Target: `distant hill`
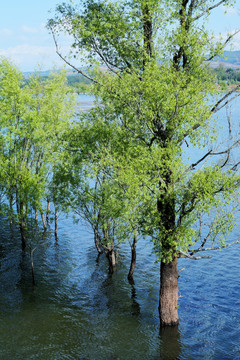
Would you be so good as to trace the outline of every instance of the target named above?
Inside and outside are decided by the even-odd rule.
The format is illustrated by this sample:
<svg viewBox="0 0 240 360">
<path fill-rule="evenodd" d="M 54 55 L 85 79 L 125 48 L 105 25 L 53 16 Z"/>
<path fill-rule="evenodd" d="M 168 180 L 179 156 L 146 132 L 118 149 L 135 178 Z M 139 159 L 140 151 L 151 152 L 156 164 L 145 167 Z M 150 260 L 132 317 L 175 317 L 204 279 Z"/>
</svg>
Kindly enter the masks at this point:
<svg viewBox="0 0 240 360">
<path fill-rule="evenodd" d="M 231 68 L 240 68 L 240 51 L 224 51 L 223 56 L 219 57 L 221 56 L 216 57 L 212 63 L 211 64 L 212 67 L 219 67 L 220 65 L 224 67 Z"/>
<path fill-rule="evenodd" d="M 35 71 L 42 77 L 48 77 L 51 73 L 52 71 L 56 71 L 54 70 L 47 70 L 43 71 Z M 27 79 L 34 73 L 35 73 L 34 71 L 32 71 L 27 72 L 23 72 L 23 75 L 25 79 Z M 76 75 L 77 75 L 77 72 L 71 69 L 70 69 L 68 70 L 67 71 L 67 76 Z"/>
<path fill-rule="evenodd" d="M 240 50 L 238 51 L 224 51 L 223 56 L 219 56 L 215 57 L 213 61 L 211 61 L 211 67 L 216 68 L 220 66 L 227 68 L 240 69 Z M 70 83 L 73 82 L 83 82 L 90 83 L 75 71 L 71 69 L 67 69 L 67 76 Z M 49 76 L 51 72 L 51 70 L 47 70 L 45 71 L 41 71 L 39 72 L 42 77 L 45 78 Z M 30 77 L 33 72 L 24 72 L 23 74 L 26 80 Z M 75 80 L 77 76 L 78 80 Z"/>
</svg>

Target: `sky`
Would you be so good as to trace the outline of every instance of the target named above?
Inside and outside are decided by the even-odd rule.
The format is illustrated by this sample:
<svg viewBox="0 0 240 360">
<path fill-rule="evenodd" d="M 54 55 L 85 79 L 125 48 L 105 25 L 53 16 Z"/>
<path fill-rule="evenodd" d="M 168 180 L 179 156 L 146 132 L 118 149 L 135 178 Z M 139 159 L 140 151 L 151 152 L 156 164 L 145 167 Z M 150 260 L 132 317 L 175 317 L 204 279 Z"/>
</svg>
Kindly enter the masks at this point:
<svg viewBox="0 0 240 360">
<path fill-rule="evenodd" d="M 54 67 L 61 67 L 63 63 L 56 54 L 53 40 L 45 26 L 47 21 L 51 16 L 50 10 L 54 10 L 56 6 L 62 0 L 1 0 L 0 25 L 0 55 L 8 58 L 23 71 L 32 71 L 40 67 L 44 70 L 52 69 Z M 240 28 L 240 0 L 237 0 L 235 6 L 224 15 L 224 9 L 221 5 L 218 9 L 213 9 L 213 14 L 209 23 L 208 27 L 213 30 L 218 35 L 220 31 L 224 36 L 229 32 Z M 235 39 L 233 43 L 233 50 L 240 50 L 240 33 Z"/>
</svg>

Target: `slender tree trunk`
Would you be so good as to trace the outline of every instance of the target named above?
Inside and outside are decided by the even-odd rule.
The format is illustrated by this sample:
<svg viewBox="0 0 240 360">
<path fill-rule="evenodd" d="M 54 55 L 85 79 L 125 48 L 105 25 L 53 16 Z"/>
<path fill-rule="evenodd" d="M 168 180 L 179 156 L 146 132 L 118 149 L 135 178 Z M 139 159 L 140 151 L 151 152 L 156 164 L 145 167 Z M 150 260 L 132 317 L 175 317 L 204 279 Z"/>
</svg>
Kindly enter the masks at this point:
<svg viewBox="0 0 240 360">
<path fill-rule="evenodd" d="M 94 238 L 95 246 L 97 250 L 99 255 L 102 254 L 102 250 L 100 248 L 99 243 L 99 239 L 98 232 L 95 228 L 94 230 Z"/>
<path fill-rule="evenodd" d="M 106 250 L 106 254 L 109 264 L 109 273 L 112 274 L 115 272 L 116 268 L 116 257 L 114 249 L 112 248 L 113 249 L 108 249 Z"/>
<path fill-rule="evenodd" d="M 49 219 L 50 207 L 50 200 L 47 200 L 47 204 L 46 219 L 47 223 L 49 223 Z"/>
<path fill-rule="evenodd" d="M 38 212 L 36 208 L 35 211 L 35 222 L 38 223 Z"/>
<path fill-rule="evenodd" d="M 20 201 L 19 207 L 18 211 L 19 209 L 18 217 L 19 215 L 19 224 L 21 236 L 22 245 L 22 249 L 25 250 L 26 246 L 26 226 L 25 211 L 24 206 L 22 201 Z"/>
<path fill-rule="evenodd" d="M 129 271 L 128 276 L 128 280 L 131 281 L 133 280 L 133 276 L 135 268 L 136 262 L 136 245 L 137 243 L 136 236 L 134 236 L 133 243 L 131 245 L 131 262 Z"/>
<path fill-rule="evenodd" d="M 30 253 L 31 264 L 32 274 L 32 284 L 35 285 L 35 278 L 34 269 L 34 265 L 33 254 L 36 249 L 36 248 L 32 249 L 31 248 Z"/>
<path fill-rule="evenodd" d="M 160 320 L 161 326 L 173 326 L 179 324 L 178 311 L 178 277 L 177 262 L 177 258 L 174 258 L 172 261 L 167 263 L 161 262 L 160 281 L 160 291 L 159 310 Z"/>
<path fill-rule="evenodd" d="M 21 239 L 22 245 L 22 249 L 25 250 L 26 246 L 26 231 L 25 222 L 22 218 L 20 221 L 19 227 L 20 226 Z"/>
<path fill-rule="evenodd" d="M 57 206 L 58 205 L 54 204 L 55 214 L 54 218 L 55 220 L 54 219 L 55 227 L 55 236 L 57 239 L 58 225 L 58 217 Z"/>
<path fill-rule="evenodd" d="M 10 225 L 14 224 L 13 223 L 13 195 L 14 194 L 10 193 L 9 205 L 10 207 Z"/>
<path fill-rule="evenodd" d="M 44 229 L 45 231 L 47 228 L 44 216 L 43 212 L 41 212 L 41 216 Z"/>
</svg>

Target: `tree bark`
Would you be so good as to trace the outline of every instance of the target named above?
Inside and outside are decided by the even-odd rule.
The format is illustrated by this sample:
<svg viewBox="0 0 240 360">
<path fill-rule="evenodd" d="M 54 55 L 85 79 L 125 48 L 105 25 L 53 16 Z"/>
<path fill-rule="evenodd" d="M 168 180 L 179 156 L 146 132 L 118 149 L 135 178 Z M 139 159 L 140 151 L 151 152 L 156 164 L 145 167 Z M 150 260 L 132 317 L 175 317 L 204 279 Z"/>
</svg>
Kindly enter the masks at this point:
<svg viewBox="0 0 240 360">
<path fill-rule="evenodd" d="M 47 223 L 49 223 L 49 219 L 50 207 L 50 200 L 47 200 L 47 204 L 46 219 Z"/>
<path fill-rule="evenodd" d="M 35 222 L 38 223 L 38 212 L 36 208 L 35 211 Z"/>
<path fill-rule="evenodd" d="M 160 281 L 160 291 L 159 310 L 160 320 L 161 326 L 173 326 L 179 324 L 178 311 L 178 279 L 177 260 L 176 256 L 173 260 L 167 263 L 161 262 Z"/>
<path fill-rule="evenodd" d="M 22 201 L 21 200 L 19 206 L 18 211 L 19 209 L 18 217 L 20 218 L 19 223 L 20 231 L 21 235 L 22 249 L 25 250 L 26 246 L 26 227 L 25 210 L 24 205 Z"/>
<path fill-rule="evenodd" d="M 136 262 L 136 246 L 137 240 L 136 242 L 136 238 L 134 235 L 133 243 L 131 245 L 131 262 L 129 271 L 128 276 L 128 280 L 131 281 L 133 280 L 133 276 L 135 268 Z"/>
<path fill-rule="evenodd" d="M 25 250 L 26 246 L 26 235 L 25 222 L 22 218 L 20 221 L 19 227 L 20 225 L 21 241 L 22 245 L 22 249 Z"/>
<path fill-rule="evenodd" d="M 97 250 L 99 255 L 102 254 L 102 250 L 100 248 L 99 243 L 99 239 L 98 232 L 95 228 L 94 230 L 94 238 L 95 246 Z"/>
<path fill-rule="evenodd" d="M 13 223 L 13 195 L 14 194 L 10 193 L 10 197 L 9 202 L 10 206 L 9 204 L 10 208 L 10 225 L 14 224 Z"/>
<path fill-rule="evenodd" d="M 41 212 L 41 216 L 44 229 L 45 231 L 47 228 L 44 216 L 43 212 Z"/>
<path fill-rule="evenodd" d="M 160 269 L 160 291 L 159 308 L 160 322 L 161 326 L 173 326 L 179 324 L 178 311 L 178 276 L 176 250 L 176 244 L 172 243 L 173 239 L 175 236 L 175 200 L 174 191 L 170 188 L 173 186 L 172 181 L 172 172 L 170 168 L 165 175 L 166 190 L 162 193 L 157 202 L 157 206 L 160 217 L 159 227 L 163 234 L 161 235 L 162 259 Z M 168 157 L 166 161 L 169 161 Z"/>
<path fill-rule="evenodd" d="M 112 274 L 115 272 L 116 268 L 116 257 L 114 249 L 109 250 L 109 248 L 106 252 L 106 254 L 109 264 L 109 273 Z"/>
</svg>

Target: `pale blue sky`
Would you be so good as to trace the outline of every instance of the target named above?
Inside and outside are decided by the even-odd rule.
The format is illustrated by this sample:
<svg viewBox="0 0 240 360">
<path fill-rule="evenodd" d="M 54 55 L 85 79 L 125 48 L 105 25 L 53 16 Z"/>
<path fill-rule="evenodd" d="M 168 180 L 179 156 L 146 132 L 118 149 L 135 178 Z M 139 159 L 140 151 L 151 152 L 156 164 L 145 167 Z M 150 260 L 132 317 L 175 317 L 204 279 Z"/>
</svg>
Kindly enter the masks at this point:
<svg viewBox="0 0 240 360">
<path fill-rule="evenodd" d="M 62 63 L 56 54 L 53 42 L 51 36 L 45 28 L 46 21 L 50 17 L 49 10 L 54 9 L 56 5 L 62 1 L 54 0 L 2 0 L 0 16 L 0 55 L 10 58 L 23 71 L 34 70 L 39 63 L 43 69 L 48 69 L 53 67 L 54 65 L 61 66 Z M 240 29 L 240 0 L 236 0 L 236 6 L 232 9 L 224 16 L 224 11 L 223 7 L 214 10 L 208 26 L 217 33 L 221 32 L 225 34 L 230 31 Z M 240 36 L 237 36 L 234 42 L 234 50 L 240 50 Z"/>
</svg>

